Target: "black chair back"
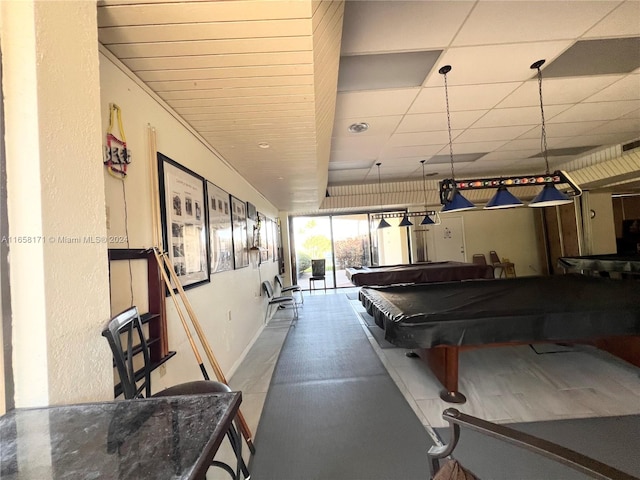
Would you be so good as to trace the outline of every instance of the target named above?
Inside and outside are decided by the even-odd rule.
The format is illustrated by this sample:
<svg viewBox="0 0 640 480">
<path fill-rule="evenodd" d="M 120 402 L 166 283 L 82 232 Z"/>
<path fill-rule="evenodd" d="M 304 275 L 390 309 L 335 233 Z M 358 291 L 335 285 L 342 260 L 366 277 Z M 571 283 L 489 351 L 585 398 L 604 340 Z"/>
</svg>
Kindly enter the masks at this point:
<svg viewBox="0 0 640 480">
<path fill-rule="evenodd" d="M 312 261 L 312 277 L 317 278 L 321 278 L 325 276 L 325 264 L 326 260 L 324 259 L 315 259 L 313 260 Z"/>
<path fill-rule="evenodd" d="M 120 313 L 111 319 L 103 330 L 102 335 L 107 339 L 113 355 L 114 363 L 120 378 L 122 389 L 125 399 L 146 398 L 151 397 L 150 374 L 150 360 L 148 347 L 137 308 L 134 306 Z M 142 355 L 143 363 L 142 367 L 137 370 L 134 364 L 134 357 L 138 357 L 138 353 Z"/>
<path fill-rule="evenodd" d="M 271 299 L 274 295 L 273 287 L 270 281 L 267 280 L 262 282 L 262 286 L 263 290 L 269 299 Z"/>
</svg>

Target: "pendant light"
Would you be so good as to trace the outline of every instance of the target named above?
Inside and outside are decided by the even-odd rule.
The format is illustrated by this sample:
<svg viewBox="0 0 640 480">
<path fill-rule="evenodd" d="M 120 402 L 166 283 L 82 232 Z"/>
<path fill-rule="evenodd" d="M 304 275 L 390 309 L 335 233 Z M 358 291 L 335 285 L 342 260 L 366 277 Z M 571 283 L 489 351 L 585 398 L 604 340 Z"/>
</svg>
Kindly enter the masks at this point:
<svg viewBox="0 0 640 480">
<path fill-rule="evenodd" d="M 380 209 L 381 215 L 383 210 L 382 195 L 381 181 L 380 170 L 381 163 L 379 161 L 376 165 L 378 169 L 379 201 L 380 205 Z M 377 228 L 379 229 L 382 228 L 386 228 L 392 226 L 384 219 L 386 218 L 382 217 L 379 224 Z"/>
<path fill-rule="evenodd" d="M 422 172 L 423 188 L 423 192 L 425 209 L 426 211 L 427 203 L 426 183 L 425 170 L 425 161 L 424 159 L 419 162 L 422 164 Z M 423 219 L 420 224 L 423 225 L 431 225 L 435 224 L 434 220 L 427 214 Z"/>
<path fill-rule="evenodd" d="M 503 209 L 524 206 L 523 202 L 509 192 L 506 186 L 502 185 L 498 187 L 498 188 L 495 194 L 489 202 L 485 205 L 484 209 Z"/>
<path fill-rule="evenodd" d="M 456 187 L 454 171 L 454 165 L 452 143 L 449 101 L 448 96 L 447 74 L 451 71 L 452 67 L 449 65 L 439 68 L 439 73 L 443 75 L 444 79 L 447 117 L 449 141 L 449 147 L 451 170 L 451 181 L 453 185 L 449 198 L 446 199 L 442 212 L 461 211 L 474 209 L 475 205 L 463 196 Z"/>
<path fill-rule="evenodd" d="M 572 199 L 562 192 L 556 189 L 554 183 L 546 183 L 542 190 L 529 204 L 530 207 L 541 207 L 554 206 L 572 203 Z M 545 161 L 546 169 L 546 176 L 550 175 L 547 146 L 545 122 L 543 105 L 542 88 L 542 78 L 541 67 L 545 62 L 544 58 L 535 62 L 529 67 L 532 69 L 537 69 L 537 74 L 541 116 L 541 150 Z"/>
<path fill-rule="evenodd" d="M 406 227 L 413 226 L 413 224 L 409 219 L 407 215 L 405 214 L 402 219 L 398 226 L 402 227 Z"/>
</svg>

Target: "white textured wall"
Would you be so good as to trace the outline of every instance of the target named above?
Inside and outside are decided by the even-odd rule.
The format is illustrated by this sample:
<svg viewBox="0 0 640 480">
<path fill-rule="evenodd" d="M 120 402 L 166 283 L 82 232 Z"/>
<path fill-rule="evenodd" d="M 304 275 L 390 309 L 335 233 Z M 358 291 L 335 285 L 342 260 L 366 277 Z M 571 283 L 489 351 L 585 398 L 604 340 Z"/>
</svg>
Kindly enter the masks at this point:
<svg viewBox="0 0 640 480">
<path fill-rule="evenodd" d="M 589 192 L 585 192 L 583 204 L 584 205 L 583 220 L 585 223 L 585 254 L 591 255 L 616 253 L 617 250 L 613 209 L 611 194 L 608 192 L 599 193 Z M 591 209 L 594 215 L 589 214 Z"/>
<path fill-rule="evenodd" d="M 488 211 L 483 209 L 463 212 L 466 247 L 467 259 L 471 262 L 473 254 L 484 253 L 489 263 L 489 251 L 495 250 L 501 258 L 505 257 L 515 264 L 517 276 L 529 276 L 541 274 L 541 270 L 534 219 L 537 209 L 526 207 L 492 210 Z"/>
<path fill-rule="evenodd" d="M 107 128 L 109 102 L 115 103 L 121 107 L 128 147 L 132 153 L 132 161 L 124 184 L 127 202 L 130 248 L 152 247 L 151 196 L 147 138 L 147 125 L 151 124 L 156 129 L 158 151 L 202 176 L 242 200 L 252 202 L 259 211 L 275 219 L 278 210 L 202 143 L 134 80 L 122 65 L 105 53 L 100 58 L 103 131 Z M 185 291 L 217 360 L 226 375 L 230 376 L 263 326 L 265 299 L 259 295 L 260 281 L 268 279 L 272 281 L 277 271 L 277 263 L 270 261 L 260 267 L 260 272 L 250 266 L 239 270 L 218 273 L 211 276 L 211 282 Z M 167 363 L 166 375 L 156 372 L 152 380 L 155 390 L 180 382 L 202 378 L 201 374 L 172 301 L 167 297 L 169 348 L 179 353 Z M 104 173 L 107 204 L 110 212 L 110 235 L 125 235 L 123 182 Z M 114 313 L 130 305 L 128 269 L 119 268 L 119 272 L 112 271 L 112 284 L 119 290 L 114 293 Z M 134 266 L 134 305 L 145 304 L 144 289 L 140 287 Z M 200 352 L 212 377 L 212 371 L 201 348 Z M 113 248 L 126 248 L 123 244 L 113 244 Z M 227 319 L 231 311 L 231 322 Z"/>
<path fill-rule="evenodd" d="M 102 178 L 98 56 L 95 3 L 83 1 L 36 2 L 2 2 L 2 37 L 5 105 L 9 223 L 10 235 L 28 239 L 29 243 L 13 243 L 10 248 L 13 325 L 13 358 L 17 407 L 107 399 L 110 391 L 110 354 L 100 331 L 109 314 L 108 269 L 105 244 L 84 243 L 84 237 L 105 236 L 104 189 Z M 80 243 L 62 243 L 61 237 L 81 238 Z"/>
</svg>

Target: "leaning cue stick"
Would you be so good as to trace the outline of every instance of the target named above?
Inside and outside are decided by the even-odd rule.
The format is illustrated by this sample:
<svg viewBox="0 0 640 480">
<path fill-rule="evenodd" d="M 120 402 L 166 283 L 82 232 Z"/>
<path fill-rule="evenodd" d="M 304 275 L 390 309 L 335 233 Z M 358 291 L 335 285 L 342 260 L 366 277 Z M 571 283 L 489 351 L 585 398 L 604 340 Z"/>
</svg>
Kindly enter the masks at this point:
<svg viewBox="0 0 640 480">
<path fill-rule="evenodd" d="M 170 258 L 163 252 L 161 255 L 170 273 L 171 279 L 175 282 L 177 290 L 188 313 L 197 335 L 205 351 L 205 353 L 213 369 L 217 379 L 224 383 L 229 384 L 221 368 L 214 355 L 187 296 L 171 264 Z M 252 454 L 255 454 L 255 446 L 253 445 L 251 432 L 249 427 L 240 410 L 237 415 L 241 432 Z"/>
<path fill-rule="evenodd" d="M 193 338 L 182 312 L 178 301 L 165 270 L 164 264 L 161 260 L 157 250 L 154 247 L 153 251 L 166 286 L 169 291 L 186 334 L 192 349 L 205 380 L 210 380 L 202 359 Z"/>
<path fill-rule="evenodd" d="M 148 125 L 149 164 L 151 181 L 150 183 L 151 191 L 152 236 L 154 245 L 154 254 L 165 283 L 171 295 L 197 361 L 205 379 L 210 380 L 182 312 L 175 296 L 171 283 L 166 274 L 165 265 L 175 283 L 183 303 L 188 313 L 209 361 L 214 369 L 217 379 L 228 385 L 228 382 L 214 356 L 192 308 L 172 265 L 170 260 L 165 252 L 159 253 L 161 242 L 160 224 L 159 183 L 157 164 L 157 147 L 155 130 L 152 126 Z M 252 440 L 251 431 L 239 409 L 237 414 L 240 430 L 252 454 L 256 453 Z M 164 262 L 159 261 L 161 256 Z"/>
</svg>

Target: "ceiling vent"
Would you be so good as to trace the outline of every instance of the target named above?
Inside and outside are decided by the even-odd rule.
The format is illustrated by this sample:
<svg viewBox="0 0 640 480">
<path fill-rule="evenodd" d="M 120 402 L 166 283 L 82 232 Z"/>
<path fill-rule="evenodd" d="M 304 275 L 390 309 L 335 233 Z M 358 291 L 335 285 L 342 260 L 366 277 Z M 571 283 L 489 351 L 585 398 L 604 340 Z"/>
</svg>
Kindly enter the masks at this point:
<svg viewBox="0 0 640 480">
<path fill-rule="evenodd" d="M 632 150 L 636 148 L 640 147 L 640 140 L 638 140 L 622 145 L 622 151 L 624 152 Z"/>
</svg>

